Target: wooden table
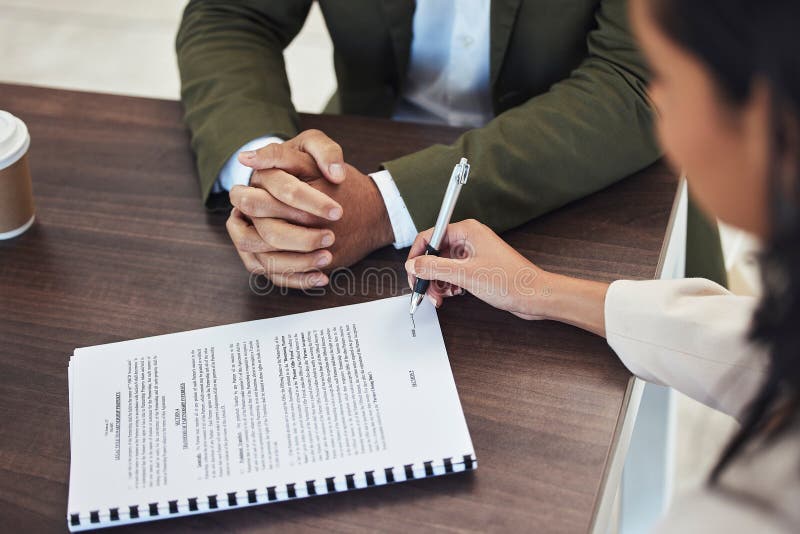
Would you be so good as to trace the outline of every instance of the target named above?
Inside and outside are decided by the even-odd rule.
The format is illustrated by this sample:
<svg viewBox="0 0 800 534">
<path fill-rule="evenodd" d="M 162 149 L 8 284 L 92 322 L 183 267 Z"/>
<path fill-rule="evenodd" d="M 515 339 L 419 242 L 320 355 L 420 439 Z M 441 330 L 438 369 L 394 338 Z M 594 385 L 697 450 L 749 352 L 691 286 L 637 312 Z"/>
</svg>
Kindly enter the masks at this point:
<svg viewBox="0 0 800 534">
<path fill-rule="evenodd" d="M 0 244 L 0 523 L 5 532 L 64 532 L 69 468 L 67 363 L 73 348 L 366 301 L 408 291 L 403 287 L 386 288 L 370 277 L 348 295 L 255 294 L 224 229 L 225 215 L 209 213 L 203 208 L 179 103 L 0 84 L 0 106 L 26 121 L 32 136 L 30 158 L 37 208 L 37 224 L 23 236 Z M 147 532 L 298 530 L 371 531 L 487 530 L 577 532 L 591 529 L 600 497 L 608 492 L 608 473 L 626 411 L 631 377 L 602 339 L 569 326 L 546 322 L 527 322 L 491 308 L 470 297 L 462 297 L 440 309 L 440 322 L 480 467 L 475 473 L 417 481 L 360 491 L 147 524 L 136 527 Z M 656 275 L 678 180 L 663 167 L 656 166 L 504 235 L 505 239 L 545 269 L 605 281 L 621 278 L 651 279 Z M 365 118 L 303 115 L 303 127 L 320 128 L 342 144 L 347 160 L 368 173 L 381 161 L 457 137 L 459 130 Z M 386 247 L 356 267 L 357 274 L 367 267 L 389 268 L 402 275 L 404 253 Z"/>
</svg>

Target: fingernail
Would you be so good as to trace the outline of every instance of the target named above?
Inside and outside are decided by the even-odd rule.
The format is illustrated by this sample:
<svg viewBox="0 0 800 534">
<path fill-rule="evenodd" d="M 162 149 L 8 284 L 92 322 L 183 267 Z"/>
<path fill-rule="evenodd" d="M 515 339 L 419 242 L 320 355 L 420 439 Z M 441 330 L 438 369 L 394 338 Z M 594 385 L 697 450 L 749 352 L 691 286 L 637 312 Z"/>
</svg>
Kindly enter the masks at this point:
<svg viewBox="0 0 800 534">
<path fill-rule="evenodd" d="M 318 267 L 322 267 L 327 265 L 330 263 L 331 257 L 327 254 L 323 254 L 317 259 L 316 264 Z"/>
<path fill-rule="evenodd" d="M 427 295 L 428 300 L 434 305 L 434 307 L 438 308 L 438 305 L 436 301 L 431 295 Z"/>
<path fill-rule="evenodd" d="M 407 260 L 405 264 L 405 268 L 408 273 L 412 273 L 413 274 L 415 273 L 414 268 L 414 261 L 412 260 Z"/>
<path fill-rule="evenodd" d="M 344 169 L 342 165 L 337 163 L 329 165 L 329 172 L 332 178 L 343 178 L 345 173 L 344 174 Z"/>
<path fill-rule="evenodd" d="M 244 158 L 247 159 L 251 159 L 255 157 L 256 155 L 256 151 L 244 151 L 239 154 Z"/>
<path fill-rule="evenodd" d="M 320 276 L 315 278 L 314 278 L 312 282 L 315 287 L 319 287 L 325 285 L 327 282 L 325 277 L 324 276 Z"/>
<path fill-rule="evenodd" d="M 332 208 L 329 212 L 329 219 L 333 220 L 337 220 L 341 218 L 342 214 L 342 209 L 337 207 L 336 208 Z"/>
<path fill-rule="evenodd" d="M 333 242 L 333 236 L 329 234 L 326 234 L 322 239 L 321 243 L 323 247 L 325 247 L 330 246 Z"/>
</svg>

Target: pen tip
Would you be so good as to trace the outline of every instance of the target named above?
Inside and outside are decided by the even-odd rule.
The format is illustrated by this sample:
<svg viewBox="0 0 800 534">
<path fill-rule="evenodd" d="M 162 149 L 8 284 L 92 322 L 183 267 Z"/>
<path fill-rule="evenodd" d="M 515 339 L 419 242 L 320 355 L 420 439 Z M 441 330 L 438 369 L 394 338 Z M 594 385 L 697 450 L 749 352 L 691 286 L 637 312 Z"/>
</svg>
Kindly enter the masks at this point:
<svg viewBox="0 0 800 534">
<path fill-rule="evenodd" d="M 411 296 L 410 309 L 410 314 L 413 315 L 420 304 L 424 298 L 424 294 L 416 293 L 418 292 L 413 292 Z"/>
</svg>

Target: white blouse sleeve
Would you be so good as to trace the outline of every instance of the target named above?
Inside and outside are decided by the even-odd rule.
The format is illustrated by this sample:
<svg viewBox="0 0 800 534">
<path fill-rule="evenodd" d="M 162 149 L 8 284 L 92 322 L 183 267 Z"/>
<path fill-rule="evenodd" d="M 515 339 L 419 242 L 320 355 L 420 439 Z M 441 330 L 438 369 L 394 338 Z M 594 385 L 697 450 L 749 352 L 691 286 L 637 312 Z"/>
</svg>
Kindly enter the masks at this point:
<svg viewBox="0 0 800 534">
<path fill-rule="evenodd" d="M 717 284 L 701 279 L 648 281 L 618 281 L 610 285 L 605 302 L 606 332 L 608 343 L 631 372 L 647 381 L 672 387 L 702 403 L 738 418 L 765 378 L 768 361 L 765 349 L 747 339 L 756 302 L 754 297 L 736 296 Z"/>
</svg>

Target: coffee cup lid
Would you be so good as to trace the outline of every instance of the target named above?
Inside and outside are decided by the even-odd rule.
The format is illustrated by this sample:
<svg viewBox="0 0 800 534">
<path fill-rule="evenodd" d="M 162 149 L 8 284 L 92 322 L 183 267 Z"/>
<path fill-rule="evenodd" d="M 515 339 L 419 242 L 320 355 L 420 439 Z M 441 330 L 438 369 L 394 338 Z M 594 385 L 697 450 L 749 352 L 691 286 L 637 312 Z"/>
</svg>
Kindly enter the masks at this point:
<svg viewBox="0 0 800 534">
<path fill-rule="evenodd" d="M 26 152 L 30 143 L 30 137 L 26 126 L 23 121 L 8 112 L 0 110 L 0 170 L 10 166 L 17 162 Z"/>
</svg>

